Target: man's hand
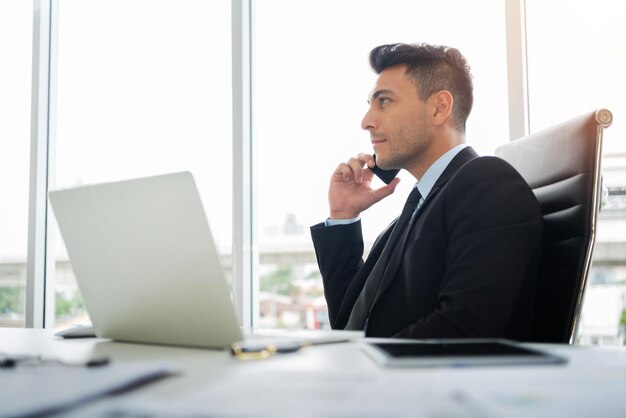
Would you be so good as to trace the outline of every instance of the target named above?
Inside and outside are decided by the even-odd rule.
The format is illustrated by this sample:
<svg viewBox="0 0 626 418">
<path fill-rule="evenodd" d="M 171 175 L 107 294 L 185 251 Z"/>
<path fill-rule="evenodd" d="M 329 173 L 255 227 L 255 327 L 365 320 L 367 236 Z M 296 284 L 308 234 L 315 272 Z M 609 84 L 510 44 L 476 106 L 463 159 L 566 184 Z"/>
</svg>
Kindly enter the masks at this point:
<svg viewBox="0 0 626 418">
<path fill-rule="evenodd" d="M 330 219 L 350 219 L 358 217 L 360 213 L 379 201 L 393 193 L 400 180 L 399 178 L 393 179 L 389 184 L 377 189 L 371 189 L 371 183 L 374 173 L 369 169 L 375 167 L 375 162 L 372 155 L 362 153 L 344 163 L 339 164 L 331 178 L 329 193 Z"/>
</svg>

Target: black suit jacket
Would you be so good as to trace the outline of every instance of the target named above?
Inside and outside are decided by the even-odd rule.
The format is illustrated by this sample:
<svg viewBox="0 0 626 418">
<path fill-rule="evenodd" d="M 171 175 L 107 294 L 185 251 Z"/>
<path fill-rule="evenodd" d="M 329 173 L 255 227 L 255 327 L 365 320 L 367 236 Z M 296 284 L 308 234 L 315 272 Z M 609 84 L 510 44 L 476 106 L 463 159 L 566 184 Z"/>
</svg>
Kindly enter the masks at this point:
<svg viewBox="0 0 626 418">
<path fill-rule="evenodd" d="M 533 307 L 533 297 L 542 241 L 542 218 L 538 202 L 524 179 L 506 162 L 496 157 L 480 157 L 468 146 L 457 154 L 435 184 L 391 256 L 379 291 L 371 309 L 366 331 L 366 336 L 418 338 L 467 338 L 500 337 L 523 340 L 530 336 Z M 362 259 L 364 247 L 360 221 L 352 224 L 325 227 L 323 223 L 310 228 L 323 281 L 331 325 L 336 329 L 344 329 L 354 305 L 393 228 L 395 221 L 377 238 L 366 261 Z"/>
</svg>

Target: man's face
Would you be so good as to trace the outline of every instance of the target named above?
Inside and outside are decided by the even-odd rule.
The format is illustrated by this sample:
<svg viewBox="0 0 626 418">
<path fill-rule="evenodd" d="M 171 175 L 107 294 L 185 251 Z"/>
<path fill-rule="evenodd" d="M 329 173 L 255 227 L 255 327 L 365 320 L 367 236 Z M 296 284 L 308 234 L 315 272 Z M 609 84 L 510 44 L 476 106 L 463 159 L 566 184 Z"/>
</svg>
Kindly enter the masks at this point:
<svg viewBox="0 0 626 418">
<path fill-rule="evenodd" d="M 377 165 L 384 169 L 401 168 L 409 170 L 423 159 L 423 155 L 433 143 L 433 136 L 428 124 L 427 112 L 428 104 L 419 99 L 415 83 L 405 75 L 406 66 L 394 66 L 381 72 L 369 99 L 369 109 L 362 121 L 361 127 L 369 131 L 374 150 L 377 157 Z"/>
</svg>

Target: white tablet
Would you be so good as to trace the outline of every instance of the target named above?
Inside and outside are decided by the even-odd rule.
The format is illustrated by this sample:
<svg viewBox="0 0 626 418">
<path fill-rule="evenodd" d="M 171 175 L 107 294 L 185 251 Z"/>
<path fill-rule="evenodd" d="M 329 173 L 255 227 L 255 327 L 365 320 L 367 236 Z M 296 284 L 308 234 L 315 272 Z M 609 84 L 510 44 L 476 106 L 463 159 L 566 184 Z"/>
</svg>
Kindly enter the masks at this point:
<svg viewBox="0 0 626 418">
<path fill-rule="evenodd" d="M 501 339 L 452 339 L 450 340 L 395 340 L 363 341 L 362 347 L 372 358 L 380 364 L 387 367 L 454 367 L 504 365 L 523 365 L 562 364 L 566 363 L 566 359 L 549 353 L 527 347 L 513 341 Z"/>
</svg>

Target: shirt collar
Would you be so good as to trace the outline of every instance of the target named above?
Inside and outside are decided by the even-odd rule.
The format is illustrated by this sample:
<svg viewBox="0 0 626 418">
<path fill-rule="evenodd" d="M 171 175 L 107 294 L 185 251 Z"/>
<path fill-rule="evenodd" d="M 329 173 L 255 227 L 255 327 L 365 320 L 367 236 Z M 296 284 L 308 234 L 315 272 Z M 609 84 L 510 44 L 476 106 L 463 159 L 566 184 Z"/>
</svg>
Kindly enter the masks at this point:
<svg viewBox="0 0 626 418">
<path fill-rule="evenodd" d="M 459 152 L 469 145 L 464 143 L 456 146 L 448 151 L 432 164 L 418 181 L 416 185 L 422 197 L 422 200 L 426 198 L 436 182 L 452 160 Z"/>
</svg>

